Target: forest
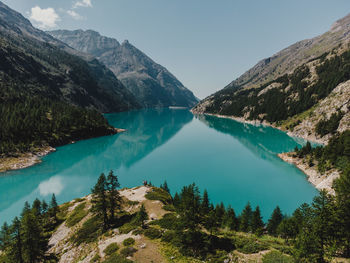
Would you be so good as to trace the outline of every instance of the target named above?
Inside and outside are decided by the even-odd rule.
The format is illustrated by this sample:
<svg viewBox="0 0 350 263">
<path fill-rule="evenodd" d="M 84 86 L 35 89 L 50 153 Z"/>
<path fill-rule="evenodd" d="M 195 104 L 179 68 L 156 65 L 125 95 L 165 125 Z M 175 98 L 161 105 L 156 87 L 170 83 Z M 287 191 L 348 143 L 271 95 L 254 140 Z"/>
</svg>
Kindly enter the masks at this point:
<svg viewBox="0 0 350 263">
<path fill-rule="evenodd" d="M 263 262 L 328 262 L 337 257 L 350 258 L 350 170 L 345 170 L 335 184 L 336 195 L 333 196 L 322 190 L 313 200 L 312 204 L 303 204 L 290 215 L 285 215 L 281 209 L 277 206 L 268 220 L 264 223 L 259 206 L 254 208 L 248 203 L 239 215 L 233 208 L 222 203 L 212 204 L 206 190 L 201 194 L 198 187 L 194 184 L 183 187 L 181 191 L 172 195 L 166 181 L 159 188 L 148 185 L 152 190 L 146 194 L 147 199 L 161 201 L 168 213 L 158 220 L 150 220 L 144 205 L 139 205 L 139 210 L 134 213 L 129 213 L 123 209 L 123 201 L 119 193 L 120 184 L 117 176 L 112 171 L 106 176 L 102 173 L 92 191 L 91 208 L 84 210 L 85 203 L 81 203 L 67 216 L 67 204 L 58 206 L 54 194 L 49 205 L 44 201 L 35 200 L 31 206 L 27 202 L 20 217 L 16 217 L 10 225 L 3 224 L 0 234 L 0 262 L 57 262 L 57 255 L 48 253 L 48 240 L 54 229 L 63 222 L 68 226 L 74 226 L 88 214 L 93 213 L 73 235 L 69 242 L 76 245 L 94 242 L 102 235 L 107 234 L 109 230 L 118 228 L 120 233 L 131 233 L 145 235 L 150 239 L 175 248 L 185 257 L 214 262 L 223 262 L 233 250 L 248 254 L 271 249 L 263 258 Z M 134 241 L 130 239 L 124 242 L 125 247 L 121 250 L 116 244 L 108 248 L 107 258 L 102 261 L 97 253 L 90 262 L 131 262 L 126 257 L 131 256 L 137 249 L 133 247 Z"/>
<path fill-rule="evenodd" d="M 322 99 L 328 96 L 336 86 L 350 78 L 350 51 L 346 51 L 340 55 L 334 55 L 330 58 L 326 59 L 328 52 L 319 58 L 320 62 L 316 68 L 317 80 L 313 85 L 304 80 L 311 74 L 308 66 L 304 65 L 297 68 L 292 74 L 288 75 L 287 74 L 267 83 L 256 89 L 241 89 L 238 87 L 222 90 L 214 94 L 213 104 L 207 108 L 206 112 L 216 114 L 240 116 L 241 117 L 248 113 L 248 120 L 260 119 L 265 120 L 271 123 L 281 121 L 309 109 L 316 104 Z M 278 87 L 261 92 L 266 88 L 274 82 Z M 319 130 L 322 135 L 326 131 L 320 123 Z"/>
</svg>

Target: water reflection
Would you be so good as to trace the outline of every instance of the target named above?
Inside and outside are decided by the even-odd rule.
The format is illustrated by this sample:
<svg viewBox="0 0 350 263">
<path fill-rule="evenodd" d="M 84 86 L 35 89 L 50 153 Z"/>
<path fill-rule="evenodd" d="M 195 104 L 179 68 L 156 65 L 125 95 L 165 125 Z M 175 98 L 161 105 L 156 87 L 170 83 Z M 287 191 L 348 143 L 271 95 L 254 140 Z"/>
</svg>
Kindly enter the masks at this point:
<svg viewBox="0 0 350 263">
<path fill-rule="evenodd" d="M 52 193 L 56 194 L 59 201 L 63 202 L 89 193 L 100 172 L 107 172 L 111 169 L 128 168 L 140 161 L 156 149 L 167 142 L 187 124 L 192 121 L 193 116 L 188 110 L 154 109 L 140 111 L 134 111 L 126 113 L 105 115 L 110 123 L 116 127 L 128 129 L 125 133 L 82 141 L 58 148 L 56 152 L 44 157 L 42 163 L 26 169 L 4 173 L 0 178 L 0 223 L 10 219 L 19 214 L 25 201 L 31 202 L 36 198 L 50 199 Z"/>
</svg>

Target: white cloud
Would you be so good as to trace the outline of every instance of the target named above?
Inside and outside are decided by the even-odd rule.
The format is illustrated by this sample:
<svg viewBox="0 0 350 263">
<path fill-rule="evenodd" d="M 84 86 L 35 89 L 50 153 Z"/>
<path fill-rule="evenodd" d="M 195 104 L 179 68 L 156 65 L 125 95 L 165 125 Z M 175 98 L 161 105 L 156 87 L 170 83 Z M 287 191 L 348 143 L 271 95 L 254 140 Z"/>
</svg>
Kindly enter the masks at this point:
<svg viewBox="0 0 350 263">
<path fill-rule="evenodd" d="M 39 28 L 44 29 L 49 29 L 53 28 L 57 26 L 57 23 L 60 19 L 59 15 L 56 12 L 53 8 L 49 8 L 43 9 L 38 6 L 34 6 L 36 7 L 31 8 L 30 18 Z"/>
<path fill-rule="evenodd" d="M 84 7 L 92 7 L 92 4 L 91 0 L 79 0 L 81 1 L 77 1 L 73 6 L 73 8 Z"/>
<path fill-rule="evenodd" d="M 73 10 L 68 10 L 67 12 L 72 18 L 76 20 L 80 20 L 84 18 L 79 14 Z"/>
<path fill-rule="evenodd" d="M 39 191 L 41 196 L 47 196 L 52 194 L 59 195 L 62 191 L 64 187 L 63 185 L 62 178 L 59 176 L 54 176 L 56 177 L 51 177 L 50 179 L 39 184 Z"/>
</svg>

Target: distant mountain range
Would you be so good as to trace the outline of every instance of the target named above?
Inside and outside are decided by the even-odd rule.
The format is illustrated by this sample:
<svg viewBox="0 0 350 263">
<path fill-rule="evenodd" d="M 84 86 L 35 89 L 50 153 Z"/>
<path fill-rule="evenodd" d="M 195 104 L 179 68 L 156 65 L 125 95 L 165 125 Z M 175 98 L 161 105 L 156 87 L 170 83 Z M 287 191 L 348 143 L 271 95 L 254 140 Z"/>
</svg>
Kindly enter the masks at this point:
<svg viewBox="0 0 350 263">
<path fill-rule="evenodd" d="M 15 83 L 16 92 L 22 92 L 34 95 L 40 94 L 43 96 L 61 100 L 79 106 L 90 108 L 94 108 L 102 112 L 123 111 L 140 107 L 140 105 L 135 98 L 114 75 L 110 70 L 97 60 L 92 57 L 72 49 L 62 42 L 54 38 L 50 35 L 33 27 L 29 21 L 17 12 L 0 2 L 0 54 L 1 58 L 0 63 L 1 85 L 6 86 Z M 0 93 L 4 97 L 4 88 Z"/>
<path fill-rule="evenodd" d="M 66 30 L 49 31 L 48 33 L 77 50 L 91 55 L 95 57 L 102 63 L 110 69 L 125 86 L 137 99 L 141 103 L 143 107 L 153 107 L 178 106 L 191 107 L 195 105 L 198 101 L 191 91 L 184 87 L 182 83 L 164 67 L 156 63 L 141 51 L 135 47 L 126 40 L 121 44 L 115 39 L 102 36 L 97 32 L 90 30 L 85 31 L 81 30 L 70 31 Z"/>
<path fill-rule="evenodd" d="M 350 14 L 334 23 L 329 31 L 317 37 L 301 41 L 290 46 L 274 55 L 259 62 L 252 68 L 221 90 L 204 99 L 191 110 L 195 113 L 208 113 L 238 117 L 245 120 L 269 123 L 288 131 L 294 135 L 321 142 L 326 142 L 337 131 L 341 132 L 350 128 L 350 80 L 350 47 Z"/>
</svg>

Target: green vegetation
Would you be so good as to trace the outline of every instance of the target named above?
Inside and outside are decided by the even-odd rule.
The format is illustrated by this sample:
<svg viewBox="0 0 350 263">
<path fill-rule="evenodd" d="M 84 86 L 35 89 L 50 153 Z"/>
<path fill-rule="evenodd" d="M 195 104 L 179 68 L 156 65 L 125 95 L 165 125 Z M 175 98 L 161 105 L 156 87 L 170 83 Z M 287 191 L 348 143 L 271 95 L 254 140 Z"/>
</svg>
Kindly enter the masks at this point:
<svg viewBox="0 0 350 263">
<path fill-rule="evenodd" d="M 131 246 L 135 244 L 135 239 L 134 239 L 130 237 L 131 238 L 128 238 L 123 241 L 123 245 L 126 246 Z"/>
<path fill-rule="evenodd" d="M 118 252 L 119 246 L 116 244 L 118 243 L 112 243 L 106 247 L 103 252 L 108 256 L 109 256 L 116 252 L 117 250 Z"/>
<path fill-rule="evenodd" d="M 299 158 L 304 158 L 304 157 L 309 159 L 309 164 L 313 165 L 315 160 L 317 163 L 318 171 L 323 172 L 332 168 L 336 168 L 343 172 L 350 169 L 350 129 L 342 133 L 334 135 L 330 140 L 327 146 L 323 147 L 319 146 L 319 147 L 312 148 L 310 142 L 300 149 L 296 149 L 296 153 Z"/>
<path fill-rule="evenodd" d="M 83 219 L 88 213 L 85 209 L 86 204 L 85 203 L 81 203 L 76 207 L 67 219 L 66 221 L 66 225 L 69 227 L 71 227 L 75 225 Z"/>
<path fill-rule="evenodd" d="M 331 116 L 329 120 L 320 120 L 317 124 L 315 129 L 316 133 L 322 136 L 322 137 L 325 135 L 330 133 L 333 134 L 337 131 L 339 124 L 339 123 L 343 116 L 343 113 L 340 111 L 336 112 L 338 113 L 333 113 Z"/>
<path fill-rule="evenodd" d="M 69 240 L 75 245 L 80 245 L 98 241 L 101 237 L 106 238 L 117 228 L 120 233 L 128 233 L 133 230 L 133 234 L 143 235 L 161 245 L 165 254 L 174 254 L 179 258 L 184 258 L 184 262 L 206 261 L 211 262 L 223 262 L 234 250 L 244 254 L 255 254 L 262 251 L 269 251 L 263 257 L 263 262 L 299 262 L 318 263 L 329 262 L 336 257 L 350 258 L 350 169 L 346 169 L 334 184 L 336 195 L 332 196 L 323 191 L 315 198 L 311 204 L 302 204 L 291 216 L 284 215 L 279 207 L 275 208 L 266 225 L 262 220 L 260 210 L 258 206 L 253 210 L 249 202 L 237 217 L 233 207 L 225 207 L 222 202 L 214 206 L 210 201 L 207 190 L 201 195 L 198 187 L 194 184 L 184 187 L 169 200 L 170 204 L 174 206 L 175 211 L 164 215 L 161 219 L 147 222 L 148 215 L 143 203 L 137 213 L 131 215 L 121 210 L 116 200 L 113 207 L 117 210 L 110 209 L 110 188 L 105 187 L 112 178 L 107 179 L 102 173 L 93 189 L 91 216 L 79 227 Z M 61 223 L 59 208 L 54 195 L 49 205 L 36 199 L 31 207 L 26 202 L 20 219 L 16 218 L 11 225 L 3 224 L 0 233 L 0 262 L 12 263 L 17 262 L 29 263 L 43 262 L 47 259 L 54 260 L 54 255 L 46 254 L 48 239 L 53 230 Z M 132 237 L 123 241 L 124 248 L 120 249 L 116 243 L 110 244 L 103 252 L 107 255 L 103 260 L 97 255 L 90 262 L 127 262 L 125 257 L 132 256 L 137 250 L 132 246 L 136 243 Z M 69 213 L 66 222 L 76 222 L 86 206 L 82 203 Z M 114 187 L 114 195 L 119 196 L 118 190 Z M 306 151 L 312 151 L 311 146 L 305 147 Z M 104 225 L 104 213 L 106 213 L 106 224 Z M 113 222 L 111 213 L 115 213 Z M 113 182 L 119 181 L 114 177 Z M 153 193 L 156 188 L 152 187 Z"/>
<path fill-rule="evenodd" d="M 158 200 L 165 204 L 167 204 L 171 203 L 172 198 L 168 191 L 165 190 L 161 188 L 153 188 L 152 191 L 147 193 L 145 197 L 150 200 Z"/>
<path fill-rule="evenodd" d="M 37 147 L 41 147 L 49 145 L 54 147 L 68 143 L 72 141 L 115 133 L 103 116 L 96 111 L 82 108 L 70 105 L 64 102 L 60 102 L 40 97 L 34 97 L 32 98 L 24 96 L 7 100 L 2 100 L 0 92 L 0 157 L 31 151 L 35 151 Z"/>
<path fill-rule="evenodd" d="M 215 94 L 212 105 L 208 107 L 206 111 L 210 113 L 226 115 L 243 116 L 249 112 L 249 119 L 262 119 L 271 122 L 280 122 L 301 113 L 305 112 L 331 93 L 336 86 L 350 78 L 350 50 L 340 55 L 335 56 L 329 59 L 319 61 L 320 65 L 315 69 L 318 77 L 316 83 L 310 85 L 306 80 L 310 73 L 310 69 L 304 65 L 298 68 L 291 75 L 285 75 L 258 88 L 254 89 L 223 89 Z M 333 132 L 336 122 L 332 117 L 332 123 L 323 123 L 319 124 L 319 130 Z M 279 87 L 273 88 L 261 93 L 259 93 L 273 83 L 277 83 Z M 289 128 L 293 128 L 297 123 L 289 123 Z"/>
</svg>

